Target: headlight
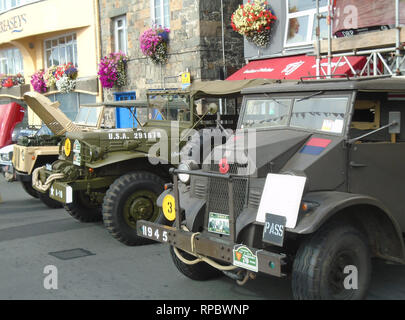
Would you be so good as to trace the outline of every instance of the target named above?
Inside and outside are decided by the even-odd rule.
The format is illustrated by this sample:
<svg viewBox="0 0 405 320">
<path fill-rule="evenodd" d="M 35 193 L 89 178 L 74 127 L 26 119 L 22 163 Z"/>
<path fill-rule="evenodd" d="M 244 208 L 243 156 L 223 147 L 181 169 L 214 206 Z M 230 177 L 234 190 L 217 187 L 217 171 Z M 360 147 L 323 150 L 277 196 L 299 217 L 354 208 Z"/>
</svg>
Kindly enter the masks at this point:
<svg viewBox="0 0 405 320">
<path fill-rule="evenodd" d="M 186 184 L 190 181 L 190 175 L 188 174 L 183 174 L 183 173 L 178 175 L 180 181 Z M 191 169 L 188 163 L 181 163 L 178 167 L 179 170 L 190 171 Z"/>
<path fill-rule="evenodd" d="M 181 162 L 179 166 L 178 167 L 179 170 L 189 171 L 194 170 L 198 170 L 199 168 L 199 166 L 195 161 L 191 160 L 186 160 L 188 161 Z M 190 176 L 191 175 L 182 173 L 178 175 L 180 181 L 184 183 L 184 184 L 188 184 L 190 180 Z"/>
</svg>

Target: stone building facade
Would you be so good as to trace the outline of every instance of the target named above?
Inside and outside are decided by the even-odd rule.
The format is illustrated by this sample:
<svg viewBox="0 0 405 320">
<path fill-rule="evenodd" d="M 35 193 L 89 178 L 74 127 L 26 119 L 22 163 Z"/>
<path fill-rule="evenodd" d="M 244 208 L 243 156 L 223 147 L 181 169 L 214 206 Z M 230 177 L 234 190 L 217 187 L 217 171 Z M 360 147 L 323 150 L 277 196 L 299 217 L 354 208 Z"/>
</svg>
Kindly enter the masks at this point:
<svg viewBox="0 0 405 320">
<path fill-rule="evenodd" d="M 222 79 L 241 67 L 244 63 L 243 38 L 231 29 L 230 22 L 232 12 L 244 1 L 240 0 L 223 0 L 223 17 L 224 25 L 222 29 L 222 13 L 220 0 L 100 0 L 100 19 L 102 55 L 105 56 L 116 51 L 117 35 L 117 19 L 123 18 L 126 29 L 127 53 L 130 59 L 127 65 L 128 82 L 126 86 L 117 90 L 122 91 L 136 91 L 137 98 L 144 97 L 147 89 L 158 88 L 175 88 L 181 86 L 181 73 L 190 71 L 192 81 L 200 81 Z M 166 14 L 165 19 L 170 29 L 169 42 L 169 57 L 166 65 L 156 65 L 148 58 L 144 56 L 140 48 L 139 39 L 143 32 L 152 26 L 155 21 L 154 12 L 156 5 L 165 5 Z M 106 100 L 113 100 L 113 94 L 117 89 L 104 90 L 104 96 Z M 222 39 L 222 32 L 224 28 L 224 43 Z M 223 54 L 223 42 L 224 44 L 225 59 Z"/>
</svg>

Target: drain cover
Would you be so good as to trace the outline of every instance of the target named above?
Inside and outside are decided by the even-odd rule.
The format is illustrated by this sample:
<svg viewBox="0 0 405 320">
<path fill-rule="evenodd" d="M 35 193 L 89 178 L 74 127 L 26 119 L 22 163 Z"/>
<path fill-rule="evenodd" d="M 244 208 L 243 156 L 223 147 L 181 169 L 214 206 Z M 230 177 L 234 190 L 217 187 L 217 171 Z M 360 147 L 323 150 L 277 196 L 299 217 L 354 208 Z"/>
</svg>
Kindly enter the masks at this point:
<svg viewBox="0 0 405 320">
<path fill-rule="evenodd" d="M 95 254 L 87 250 L 82 249 L 80 248 L 76 248 L 78 249 L 73 249 L 55 252 L 51 252 L 48 254 L 62 260 L 69 260 L 83 257 L 88 256 L 95 255 Z"/>
</svg>

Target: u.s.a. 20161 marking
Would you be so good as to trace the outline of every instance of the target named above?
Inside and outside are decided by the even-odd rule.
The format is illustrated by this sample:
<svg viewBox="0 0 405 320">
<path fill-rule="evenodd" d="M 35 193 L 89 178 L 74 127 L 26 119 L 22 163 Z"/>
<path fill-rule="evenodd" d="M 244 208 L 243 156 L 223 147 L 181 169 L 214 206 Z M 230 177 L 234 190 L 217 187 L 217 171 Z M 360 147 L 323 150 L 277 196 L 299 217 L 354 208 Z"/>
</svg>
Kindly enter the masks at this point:
<svg viewBox="0 0 405 320">
<path fill-rule="evenodd" d="M 161 133 L 159 132 L 146 132 L 140 131 L 142 132 L 129 133 L 123 132 L 125 133 L 114 132 L 116 133 L 112 132 L 108 134 L 108 139 L 111 140 L 118 140 L 139 139 L 148 139 L 153 140 L 161 138 Z"/>
</svg>

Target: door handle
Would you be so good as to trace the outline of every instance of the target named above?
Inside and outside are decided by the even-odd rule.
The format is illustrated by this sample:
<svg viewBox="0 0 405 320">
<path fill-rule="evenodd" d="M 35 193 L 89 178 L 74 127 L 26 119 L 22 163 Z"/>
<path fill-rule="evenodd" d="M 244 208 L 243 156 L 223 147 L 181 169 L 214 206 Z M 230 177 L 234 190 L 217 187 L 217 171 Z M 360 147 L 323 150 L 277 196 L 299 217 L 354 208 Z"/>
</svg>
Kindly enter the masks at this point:
<svg viewBox="0 0 405 320">
<path fill-rule="evenodd" d="M 365 164 L 357 163 L 353 161 L 352 160 L 349 164 L 351 167 L 356 168 L 367 167 L 367 165 Z"/>
</svg>

